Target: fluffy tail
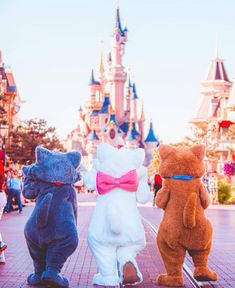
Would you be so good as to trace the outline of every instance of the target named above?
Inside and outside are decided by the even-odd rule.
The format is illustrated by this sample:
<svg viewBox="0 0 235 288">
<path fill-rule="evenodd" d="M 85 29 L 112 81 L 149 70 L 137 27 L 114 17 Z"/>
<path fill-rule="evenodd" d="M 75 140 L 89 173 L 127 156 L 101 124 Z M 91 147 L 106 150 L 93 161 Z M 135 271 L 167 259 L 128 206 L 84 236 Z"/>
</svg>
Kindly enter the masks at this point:
<svg viewBox="0 0 235 288">
<path fill-rule="evenodd" d="M 197 195 L 196 193 L 192 193 L 189 197 L 186 204 L 184 208 L 183 215 L 183 223 L 185 227 L 191 229 L 196 226 L 196 209 L 197 199 Z"/>
</svg>

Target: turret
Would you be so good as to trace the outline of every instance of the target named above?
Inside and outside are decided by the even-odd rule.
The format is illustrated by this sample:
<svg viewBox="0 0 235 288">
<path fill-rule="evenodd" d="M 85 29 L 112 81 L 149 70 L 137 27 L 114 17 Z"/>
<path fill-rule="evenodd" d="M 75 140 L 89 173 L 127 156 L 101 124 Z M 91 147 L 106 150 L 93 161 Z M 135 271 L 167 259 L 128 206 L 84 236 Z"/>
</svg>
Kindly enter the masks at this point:
<svg viewBox="0 0 235 288">
<path fill-rule="evenodd" d="M 141 139 L 143 139 L 144 131 L 145 115 L 144 110 L 144 106 L 142 102 L 141 112 L 140 117 L 138 122 L 139 126 L 140 136 L 141 134 Z"/>
<path fill-rule="evenodd" d="M 97 146 L 100 142 L 100 140 L 97 134 L 96 135 L 96 131 L 93 129 L 89 134 L 87 138 L 87 149 L 89 161 L 89 164 L 91 164 L 91 162 L 94 157 L 96 153 L 96 148 Z"/>
<path fill-rule="evenodd" d="M 108 121 L 108 116 L 110 103 L 109 96 L 106 95 L 104 99 L 104 101 L 99 113 L 100 123 L 101 132 L 103 133 L 105 131 L 106 125 Z"/>
<path fill-rule="evenodd" d="M 100 51 L 99 61 L 98 70 L 99 74 L 99 78 L 101 86 L 101 90 L 103 91 L 106 83 L 105 74 L 105 70 L 103 61 L 102 52 Z"/>
<path fill-rule="evenodd" d="M 154 131 L 153 126 L 152 120 L 151 119 L 148 134 L 144 142 L 145 142 L 145 147 L 146 152 L 145 165 L 148 166 L 152 158 L 152 156 L 154 148 L 159 146 L 160 144 L 160 142 L 155 135 Z"/>
<path fill-rule="evenodd" d="M 220 108 L 226 106 L 229 97 L 232 84 L 229 79 L 227 75 L 224 63 L 224 60 L 217 56 L 210 61 L 207 73 L 205 79 L 201 83 L 202 88 L 201 95 L 201 99 L 200 104 L 196 113 L 196 115 L 191 121 L 197 128 L 202 129 L 206 129 L 208 126 L 208 119 L 214 118 L 221 117 L 220 112 Z"/>
<path fill-rule="evenodd" d="M 124 47 L 127 40 L 126 35 L 127 37 L 127 31 L 122 29 L 122 27 L 120 19 L 119 8 L 117 8 L 116 15 L 115 27 L 112 36 L 112 62 L 108 78 L 110 82 L 110 98 L 112 106 L 116 113 L 117 120 L 119 123 L 123 122 L 124 114 L 124 86 L 126 79 L 126 74 L 123 67 L 122 62 L 122 58 L 124 54 Z"/>
<path fill-rule="evenodd" d="M 135 83 L 133 83 L 131 96 L 130 99 L 130 111 L 131 109 L 130 117 L 133 122 L 137 122 L 138 121 L 137 112 L 137 105 L 138 95 L 137 95 Z"/>
<path fill-rule="evenodd" d="M 133 125 L 132 121 L 130 121 L 129 128 L 129 129 L 125 138 L 126 144 L 127 147 L 132 148 L 137 148 L 138 146 L 138 142 L 136 136 L 135 129 Z"/>
<path fill-rule="evenodd" d="M 159 141 L 155 135 L 153 127 L 152 119 L 150 122 L 150 124 L 149 131 L 147 136 L 144 142 L 147 144 L 145 145 L 153 145 L 155 147 L 160 145 L 160 142 Z"/>
<path fill-rule="evenodd" d="M 130 75 L 128 75 L 128 79 L 126 84 L 125 95 L 125 101 L 126 99 L 125 108 L 126 112 L 130 112 L 130 101 L 132 89 L 132 84 L 130 79 Z"/>
<path fill-rule="evenodd" d="M 92 68 L 91 75 L 89 83 L 90 89 L 91 102 L 94 103 L 96 100 L 96 93 L 98 90 L 100 94 L 100 82 L 96 80 L 95 79 L 94 75 L 94 71 Z"/>
<path fill-rule="evenodd" d="M 82 106 L 80 106 L 78 111 L 79 117 L 79 119 L 82 119 L 83 117 L 83 111 Z"/>
</svg>

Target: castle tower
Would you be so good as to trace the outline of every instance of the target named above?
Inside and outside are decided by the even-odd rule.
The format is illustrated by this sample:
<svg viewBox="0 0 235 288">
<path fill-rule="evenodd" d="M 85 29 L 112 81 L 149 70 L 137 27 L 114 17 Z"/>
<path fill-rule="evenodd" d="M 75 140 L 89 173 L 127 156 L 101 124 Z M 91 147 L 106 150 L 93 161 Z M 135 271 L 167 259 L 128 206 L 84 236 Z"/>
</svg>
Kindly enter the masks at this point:
<svg viewBox="0 0 235 288">
<path fill-rule="evenodd" d="M 106 125 L 108 121 L 108 115 L 110 108 L 109 109 L 110 105 L 110 102 L 109 97 L 107 94 L 104 99 L 104 101 L 101 109 L 100 110 L 99 114 L 100 124 L 101 132 L 104 133 L 106 128 Z"/>
<path fill-rule="evenodd" d="M 110 98 L 111 104 L 115 112 L 118 123 L 123 122 L 124 112 L 124 86 L 126 79 L 126 74 L 123 67 L 122 62 L 122 58 L 124 54 L 124 47 L 127 40 L 127 29 L 123 29 L 121 24 L 119 12 L 119 8 L 117 8 L 116 14 L 116 18 L 115 27 L 112 36 L 111 64 L 110 71 L 108 77 L 110 84 Z"/>
<path fill-rule="evenodd" d="M 131 96 L 130 99 L 130 116 L 131 120 L 135 123 L 138 122 L 137 111 L 137 107 L 138 95 L 137 95 L 135 83 L 133 83 Z"/>
<path fill-rule="evenodd" d="M 130 78 L 130 74 L 128 77 L 128 80 L 126 84 L 125 99 L 125 109 L 126 113 L 130 113 L 131 108 L 130 107 L 130 102 L 131 94 L 132 86 Z"/>
<path fill-rule="evenodd" d="M 88 140 L 87 143 L 87 151 L 89 159 L 89 163 L 91 163 L 96 153 L 96 148 L 97 146 L 100 142 L 100 140 L 94 129 L 89 133 L 87 140 Z"/>
<path fill-rule="evenodd" d="M 150 146 L 143 141 L 144 135 L 144 128 L 145 120 L 143 106 L 140 118 L 138 117 L 139 103 L 135 84 L 132 84 L 124 69 L 122 61 L 128 31 L 126 27 L 122 27 L 120 19 L 119 8 L 116 8 L 116 18 L 114 30 L 111 39 L 111 51 L 108 55 L 107 64 L 104 65 L 102 53 L 100 53 L 98 69 L 98 81 L 96 78 L 93 70 L 91 71 L 90 86 L 90 95 L 85 102 L 84 109 L 80 111 L 79 125 L 80 129 L 76 129 L 79 133 L 78 137 L 85 155 L 88 159 L 88 164 L 93 159 L 97 144 L 101 141 L 109 143 L 117 148 L 126 145 L 133 148 L 138 147 L 145 148 Z"/>
<path fill-rule="evenodd" d="M 95 79 L 94 74 L 94 70 L 92 69 L 91 73 L 91 77 L 89 83 L 90 88 L 90 92 L 91 102 L 95 102 L 96 101 L 96 97 L 97 91 L 100 91 L 100 82 L 96 80 Z"/>
<path fill-rule="evenodd" d="M 201 83 L 202 88 L 201 93 L 201 101 L 195 116 L 191 122 L 198 128 L 203 130 L 208 127 L 208 119 L 217 118 L 223 118 L 222 110 L 226 106 L 228 101 L 231 88 L 231 83 L 228 78 L 225 68 L 224 64 L 224 60 L 217 56 L 211 60 L 208 69 L 205 79 Z"/>
<path fill-rule="evenodd" d="M 138 146 L 138 142 L 136 136 L 135 129 L 131 120 L 129 124 L 129 129 L 126 136 L 125 141 L 126 139 L 126 146 L 129 148 L 137 148 Z"/>
<path fill-rule="evenodd" d="M 98 68 L 100 84 L 100 90 L 101 94 L 100 101 L 103 101 L 104 100 L 104 96 L 102 92 L 104 91 L 106 83 L 107 82 L 105 76 L 105 69 L 103 61 L 102 51 L 100 51 L 99 62 Z"/>
<path fill-rule="evenodd" d="M 149 165 L 150 162 L 152 158 L 152 155 L 154 148 L 158 147 L 160 144 L 160 142 L 155 135 L 154 132 L 152 120 L 151 119 L 148 134 L 145 140 L 146 154 L 145 165 Z"/>
</svg>

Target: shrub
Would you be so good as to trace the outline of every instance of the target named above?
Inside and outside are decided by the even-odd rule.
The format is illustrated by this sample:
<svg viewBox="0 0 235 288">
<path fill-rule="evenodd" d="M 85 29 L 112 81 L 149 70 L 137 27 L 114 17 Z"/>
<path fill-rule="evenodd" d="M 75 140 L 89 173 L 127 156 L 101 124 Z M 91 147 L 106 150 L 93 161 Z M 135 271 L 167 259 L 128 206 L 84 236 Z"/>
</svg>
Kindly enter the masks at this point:
<svg viewBox="0 0 235 288">
<path fill-rule="evenodd" d="M 225 163 L 223 168 L 224 172 L 225 175 L 230 178 L 231 176 L 235 175 L 235 162 L 233 161 L 229 161 L 231 162 L 227 162 Z"/>
<path fill-rule="evenodd" d="M 226 202 L 231 198 L 232 194 L 232 189 L 230 184 L 223 180 L 220 180 L 218 183 L 218 199 L 219 203 L 223 203 L 222 204 Z"/>
<path fill-rule="evenodd" d="M 229 198 L 228 204 L 235 204 L 235 197 L 234 193 L 230 199 Z"/>
</svg>

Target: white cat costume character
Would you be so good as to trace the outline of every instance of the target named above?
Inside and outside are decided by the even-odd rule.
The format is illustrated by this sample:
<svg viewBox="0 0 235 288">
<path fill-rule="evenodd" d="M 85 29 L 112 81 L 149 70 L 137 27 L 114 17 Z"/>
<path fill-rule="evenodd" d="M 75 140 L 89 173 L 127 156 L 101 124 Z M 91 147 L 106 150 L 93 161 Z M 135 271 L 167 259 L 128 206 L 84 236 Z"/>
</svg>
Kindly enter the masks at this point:
<svg viewBox="0 0 235 288">
<path fill-rule="evenodd" d="M 149 201 L 150 195 L 150 190 L 147 181 L 147 169 L 143 165 L 145 154 L 144 150 L 140 148 L 134 150 L 125 148 L 117 149 L 106 143 L 102 143 L 98 145 L 96 159 L 94 159 L 92 170 L 85 174 L 83 180 L 87 188 L 97 190 L 99 194 L 97 198 L 96 206 L 93 215 L 88 232 L 88 243 L 99 269 L 99 273 L 94 275 L 92 284 L 108 286 L 114 286 L 119 284 L 120 282 L 125 285 L 136 285 L 142 282 L 143 278 L 135 259 L 136 254 L 145 247 L 145 234 L 140 215 L 137 206 L 137 202 L 142 203 Z"/>
</svg>

